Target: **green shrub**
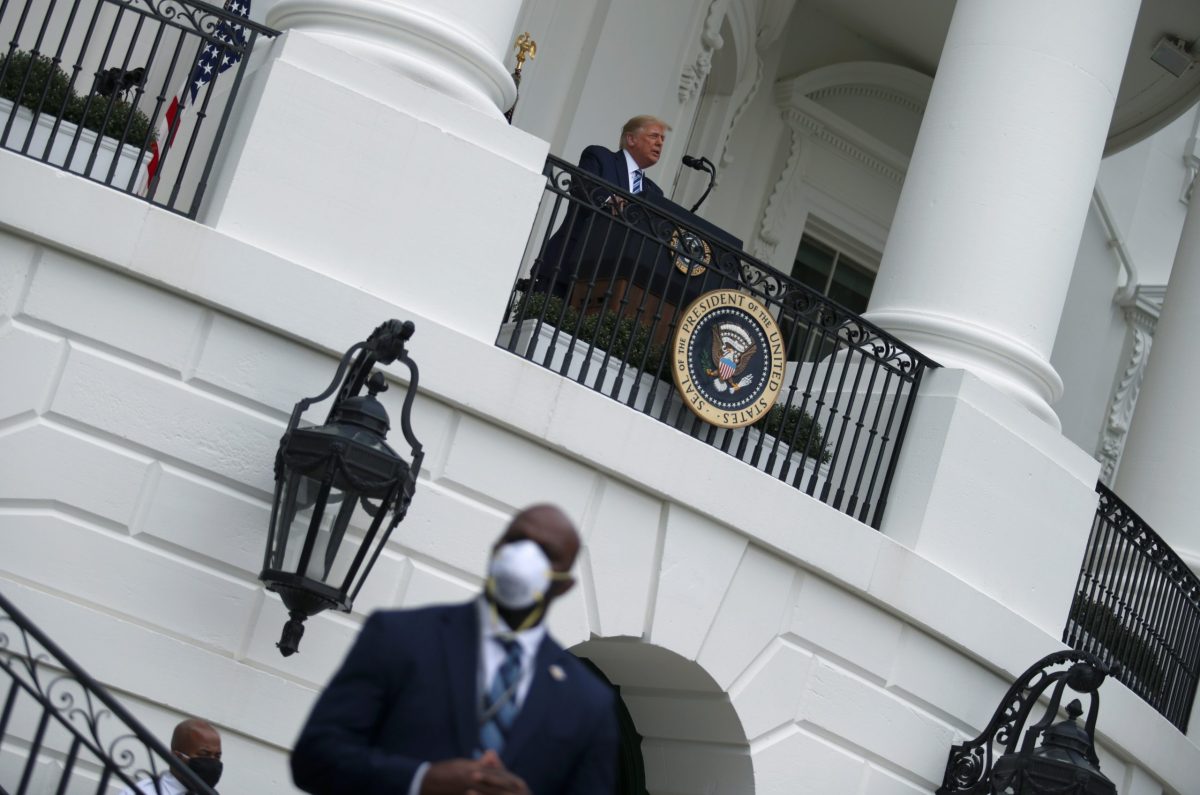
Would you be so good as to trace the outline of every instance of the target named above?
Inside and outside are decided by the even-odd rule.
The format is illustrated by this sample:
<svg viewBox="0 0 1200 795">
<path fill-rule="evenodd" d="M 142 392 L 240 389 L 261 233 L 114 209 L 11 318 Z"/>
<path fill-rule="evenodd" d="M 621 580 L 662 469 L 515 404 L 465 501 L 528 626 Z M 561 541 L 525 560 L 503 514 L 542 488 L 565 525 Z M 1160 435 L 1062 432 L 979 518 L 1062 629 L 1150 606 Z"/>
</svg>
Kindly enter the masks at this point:
<svg viewBox="0 0 1200 795">
<path fill-rule="evenodd" d="M 629 317 L 619 317 L 616 312 L 606 311 L 585 317 L 581 324 L 578 312 L 558 298 L 541 293 L 533 293 L 525 296 L 514 309 L 511 318 L 542 319 L 544 323 L 569 331 L 578 327 L 575 339 L 591 344 L 619 359 L 625 359 L 635 367 L 645 363 L 648 372 L 673 385 L 664 346 L 653 343 L 649 326 L 636 323 Z M 797 449 L 804 449 L 809 457 L 824 463 L 830 460 L 830 454 L 822 445 L 822 427 L 807 413 L 794 406 L 785 412 L 783 406 L 776 405 L 767 415 L 752 426 L 766 434 L 778 437 L 784 444 Z"/>
<path fill-rule="evenodd" d="M 569 332 L 578 327 L 575 338 L 607 352 L 613 357 L 626 360 L 635 367 L 645 364 L 646 368 L 654 368 L 662 361 L 663 366 L 656 376 L 670 381 L 664 346 L 652 342 L 649 326 L 634 323 L 632 318 L 621 318 L 613 310 L 586 316 L 580 324 L 579 313 L 558 298 L 541 293 L 534 293 L 525 297 L 513 312 L 513 318 L 542 318 L 545 323 Z"/>
<path fill-rule="evenodd" d="M 86 96 L 80 97 L 70 85 L 70 77 L 47 56 L 18 51 L 10 55 L 0 56 L 0 71 L 4 76 L 0 83 L 0 97 L 43 114 L 56 116 L 62 108 L 62 118 L 105 136 L 126 141 L 139 146 L 145 141 L 154 139 L 147 116 L 120 97 L 93 96 L 89 107 Z M 129 126 L 128 132 L 124 129 L 128 120 Z"/>
<path fill-rule="evenodd" d="M 764 418 L 755 423 L 753 427 L 759 428 L 762 432 L 779 438 L 784 443 L 798 450 L 803 450 L 808 457 L 827 463 L 831 457 L 829 451 L 822 446 L 823 428 L 808 413 L 795 406 L 789 407 L 785 410 L 784 406 L 776 405 Z"/>
<path fill-rule="evenodd" d="M 1098 645 L 1109 651 L 1112 659 L 1118 662 L 1152 694 L 1158 695 L 1163 685 L 1165 673 L 1157 662 L 1159 651 L 1128 627 L 1109 606 L 1089 599 L 1078 592 L 1073 601 L 1069 618 Z"/>
</svg>

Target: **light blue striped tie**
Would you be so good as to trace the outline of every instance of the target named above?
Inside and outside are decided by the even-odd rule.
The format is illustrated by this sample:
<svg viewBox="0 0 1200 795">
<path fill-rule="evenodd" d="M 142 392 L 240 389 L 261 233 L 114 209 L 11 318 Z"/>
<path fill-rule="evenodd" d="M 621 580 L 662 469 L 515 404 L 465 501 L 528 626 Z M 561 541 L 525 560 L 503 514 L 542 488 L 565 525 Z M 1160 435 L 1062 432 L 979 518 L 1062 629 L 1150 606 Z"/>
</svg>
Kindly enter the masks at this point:
<svg viewBox="0 0 1200 795">
<path fill-rule="evenodd" d="M 481 746 L 485 750 L 493 750 L 497 753 L 501 752 L 519 710 L 516 701 L 517 684 L 520 678 L 522 650 L 520 644 L 516 640 L 496 638 L 505 650 L 505 656 L 492 681 L 484 702 L 484 721 L 480 731 Z"/>
<path fill-rule="evenodd" d="M 631 193 L 636 194 L 640 193 L 642 190 L 642 171 L 639 169 L 635 169 L 632 173 Z"/>
</svg>

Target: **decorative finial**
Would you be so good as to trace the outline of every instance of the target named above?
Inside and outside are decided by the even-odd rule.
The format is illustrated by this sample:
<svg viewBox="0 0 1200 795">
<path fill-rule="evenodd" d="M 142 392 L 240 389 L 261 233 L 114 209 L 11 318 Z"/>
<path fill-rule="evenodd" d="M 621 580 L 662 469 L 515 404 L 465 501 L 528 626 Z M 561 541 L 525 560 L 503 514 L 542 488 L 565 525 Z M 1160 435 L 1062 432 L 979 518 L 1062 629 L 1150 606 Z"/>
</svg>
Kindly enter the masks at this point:
<svg viewBox="0 0 1200 795">
<path fill-rule="evenodd" d="M 537 44 L 530 36 L 527 30 L 519 36 L 515 42 L 515 47 L 517 51 L 515 71 L 519 74 L 523 68 L 526 57 L 530 60 L 534 60 L 537 52 Z"/>
</svg>

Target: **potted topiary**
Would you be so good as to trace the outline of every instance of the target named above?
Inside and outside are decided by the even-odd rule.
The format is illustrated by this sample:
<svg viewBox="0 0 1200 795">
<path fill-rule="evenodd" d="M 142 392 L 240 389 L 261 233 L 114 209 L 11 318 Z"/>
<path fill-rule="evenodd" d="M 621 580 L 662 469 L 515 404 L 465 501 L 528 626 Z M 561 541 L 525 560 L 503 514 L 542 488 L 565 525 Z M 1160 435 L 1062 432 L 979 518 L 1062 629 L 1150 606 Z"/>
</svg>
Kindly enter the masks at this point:
<svg viewBox="0 0 1200 795">
<path fill-rule="evenodd" d="M 80 96 L 72 87 L 70 77 L 48 56 L 18 50 L 0 57 L 0 136 L 8 128 L 8 134 L 0 142 L 3 148 L 18 151 L 73 172 L 123 188 L 128 187 L 140 152 L 154 139 L 147 116 L 119 96 Z M 94 149 L 95 157 L 89 169 Z M 109 180 L 110 167 L 114 173 Z"/>
<path fill-rule="evenodd" d="M 580 318 L 576 310 L 558 298 L 534 292 L 519 300 L 509 315 L 513 322 L 520 317 L 523 323 L 507 322 L 502 328 L 498 342 L 503 347 L 511 346 L 517 353 L 626 403 L 636 382 L 638 396 L 652 396 L 646 414 L 662 416 L 665 401 L 677 402 L 676 411 L 682 411 L 669 370 L 669 358 L 663 346 L 653 343 L 649 327 L 610 311 Z M 722 448 L 778 477 L 792 477 L 801 470 L 816 472 L 819 479 L 827 477 L 830 458 L 822 425 L 800 407 L 777 405 L 753 426 L 718 432 L 732 435 L 735 440 Z M 569 350 L 573 359 L 564 372 L 564 358 Z M 760 443 L 759 435 L 767 437 Z"/>
<path fill-rule="evenodd" d="M 533 292 L 521 299 L 511 312 L 511 317 L 524 319 L 519 326 L 514 322 L 505 323 L 500 333 L 502 347 L 510 345 L 526 358 L 543 363 L 548 350 L 552 357 L 547 367 L 609 395 L 617 385 L 616 399 L 626 402 L 635 386 L 641 396 L 653 394 L 652 413 L 659 412 L 663 402 L 675 391 L 665 363 L 659 373 L 650 372 L 667 360 L 663 347 L 652 342 L 648 328 L 612 311 L 587 315 L 581 319 L 577 311 L 559 298 Z M 568 354 L 572 359 L 563 371 L 564 359 Z"/>
</svg>

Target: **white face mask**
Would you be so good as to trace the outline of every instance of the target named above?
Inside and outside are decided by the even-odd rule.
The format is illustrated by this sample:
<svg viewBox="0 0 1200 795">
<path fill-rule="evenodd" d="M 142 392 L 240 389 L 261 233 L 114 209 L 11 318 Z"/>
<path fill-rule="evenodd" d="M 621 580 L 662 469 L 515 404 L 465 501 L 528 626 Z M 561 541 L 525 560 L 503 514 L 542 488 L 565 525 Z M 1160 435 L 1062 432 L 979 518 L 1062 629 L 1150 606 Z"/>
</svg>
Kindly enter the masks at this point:
<svg viewBox="0 0 1200 795">
<path fill-rule="evenodd" d="M 488 592 L 498 605 L 514 610 L 526 609 L 542 601 L 554 575 L 548 558 L 536 542 L 526 539 L 505 544 L 496 549 L 490 563 L 487 585 Z"/>
</svg>

